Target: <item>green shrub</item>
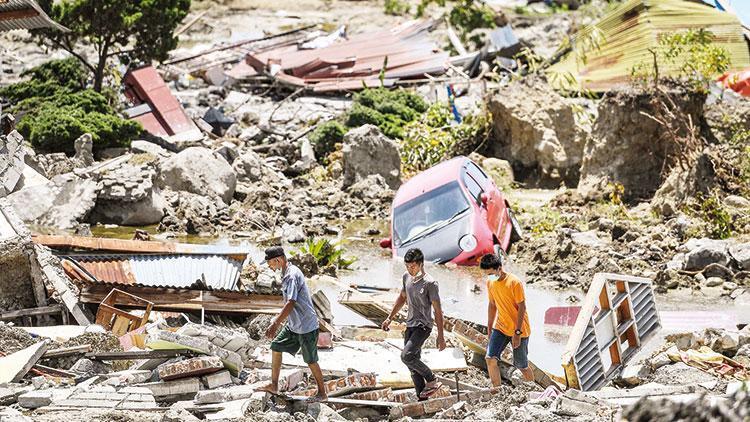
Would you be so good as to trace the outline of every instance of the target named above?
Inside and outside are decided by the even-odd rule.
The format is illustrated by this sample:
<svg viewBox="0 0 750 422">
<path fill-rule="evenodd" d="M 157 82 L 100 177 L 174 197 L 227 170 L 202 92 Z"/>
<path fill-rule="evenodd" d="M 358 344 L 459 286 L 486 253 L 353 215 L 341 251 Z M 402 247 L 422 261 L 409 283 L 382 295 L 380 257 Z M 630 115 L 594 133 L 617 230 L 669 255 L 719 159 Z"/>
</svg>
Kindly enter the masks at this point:
<svg viewBox="0 0 750 422">
<path fill-rule="evenodd" d="M 53 60 L 24 72 L 21 76 L 29 76 L 30 80 L 0 88 L 0 97 L 4 97 L 13 104 L 19 103 L 34 98 L 45 98 L 65 93 L 70 93 L 82 90 L 85 86 L 87 73 L 77 60 L 73 58 L 59 60 Z"/>
<path fill-rule="evenodd" d="M 454 118 L 448 106 L 444 104 L 437 103 L 432 105 L 420 119 L 407 124 L 403 131 L 403 138 L 400 144 L 400 151 L 403 169 L 406 174 L 415 173 L 429 168 L 443 160 L 453 156 L 463 154 L 463 150 L 471 151 L 476 149 L 477 140 L 486 135 L 489 125 L 488 115 L 480 114 L 473 116 L 468 116 L 459 124 L 454 124 Z"/>
<path fill-rule="evenodd" d="M 385 0 L 385 9 L 384 7 L 385 14 L 395 16 L 400 16 L 404 15 L 408 13 L 410 9 L 409 3 L 404 1 L 398 0 Z"/>
<path fill-rule="evenodd" d="M 317 126 L 310 136 L 309 139 L 316 155 L 316 159 L 321 162 L 325 162 L 328 155 L 335 151 L 335 146 L 337 143 L 341 143 L 346 132 L 346 128 L 340 123 L 334 120 L 330 120 Z"/>
<path fill-rule="evenodd" d="M 114 147 L 128 147 L 131 140 L 139 136 L 143 129 L 138 122 L 125 120 L 116 115 L 103 113 L 95 111 L 90 112 L 81 107 L 74 105 L 59 106 L 54 100 L 42 103 L 33 113 L 26 114 L 20 121 L 18 125 L 18 130 L 32 145 L 36 149 L 42 152 L 63 152 L 67 154 L 74 154 L 74 141 L 83 134 L 88 133 L 92 134 L 93 148 L 95 152 L 105 148 Z"/>
<path fill-rule="evenodd" d="M 139 123 L 122 119 L 110 105 L 108 98 L 92 89 L 85 89 L 88 73 L 75 58 L 47 62 L 24 73 L 30 80 L 0 89 L 0 95 L 9 99 L 13 104 L 12 111 L 20 116 L 18 130 L 35 148 L 42 152 L 63 152 L 67 154 L 74 154 L 74 141 L 83 134 L 91 133 L 95 151 L 111 147 L 126 147 L 130 145 L 130 141 L 140 135 L 143 130 Z"/>
<path fill-rule="evenodd" d="M 428 108 L 428 104 L 415 92 L 404 90 L 390 90 L 383 88 L 366 89 L 355 95 L 354 104 L 348 115 L 347 126 L 356 127 L 366 124 L 372 124 L 378 126 L 382 133 L 391 138 L 399 139 L 403 137 L 403 130 L 406 125 L 420 117 Z"/>
<path fill-rule="evenodd" d="M 311 254 L 316 260 L 319 266 L 322 267 L 333 265 L 338 268 L 345 269 L 349 268 L 358 258 L 352 257 L 347 258 L 343 256 L 343 250 L 339 244 L 333 243 L 329 240 L 325 238 L 321 238 L 309 237 L 296 254 Z"/>
</svg>

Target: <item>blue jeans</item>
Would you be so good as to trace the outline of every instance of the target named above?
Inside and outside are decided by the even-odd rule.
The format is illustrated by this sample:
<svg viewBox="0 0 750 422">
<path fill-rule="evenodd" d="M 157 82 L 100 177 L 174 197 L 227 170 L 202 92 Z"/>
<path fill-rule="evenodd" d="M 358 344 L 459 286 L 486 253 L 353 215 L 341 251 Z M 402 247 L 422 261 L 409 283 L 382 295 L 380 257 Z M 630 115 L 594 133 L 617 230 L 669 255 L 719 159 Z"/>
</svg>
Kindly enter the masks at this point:
<svg viewBox="0 0 750 422">
<path fill-rule="evenodd" d="M 499 360 L 502 353 L 506 346 L 510 343 L 512 348 L 512 337 L 506 335 L 500 331 L 493 328 L 489 340 L 486 358 L 495 358 Z M 520 369 L 524 369 L 528 368 L 528 337 L 524 338 L 521 338 L 521 342 L 518 348 L 513 349 L 513 363 L 516 368 Z"/>
</svg>

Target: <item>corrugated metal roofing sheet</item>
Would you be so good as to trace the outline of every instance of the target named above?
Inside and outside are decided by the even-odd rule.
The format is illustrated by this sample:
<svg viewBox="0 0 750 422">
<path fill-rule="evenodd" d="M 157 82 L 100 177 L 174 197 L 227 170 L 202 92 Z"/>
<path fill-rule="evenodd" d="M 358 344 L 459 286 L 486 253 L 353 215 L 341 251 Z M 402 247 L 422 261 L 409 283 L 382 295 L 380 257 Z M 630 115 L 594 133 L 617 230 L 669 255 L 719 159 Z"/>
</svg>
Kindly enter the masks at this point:
<svg viewBox="0 0 750 422">
<path fill-rule="evenodd" d="M 68 29 L 56 23 L 48 17 L 35 1 L 31 0 L 0 0 L 0 32 L 21 29 L 34 29 L 48 27 L 68 32 Z M 18 12 L 26 12 L 30 13 L 22 13 L 19 18 Z"/>
<path fill-rule="evenodd" d="M 311 87 L 317 92 L 323 92 L 350 89 L 361 89 L 363 84 L 372 85 L 379 82 L 378 76 L 385 65 L 385 79 L 393 84 L 395 80 L 422 77 L 427 74 L 443 74 L 449 65 L 449 54 L 442 52 L 426 34 L 434 24 L 433 20 L 407 22 L 394 28 L 355 35 L 322 48 L 312 49 L 304 49 L 297 45 L 284 45 L 260 52 L 249 53 L 239 73 L 246 69 L 246 65 L 252 66 L 257 72 L 271 73 L 278 82 L 292 86 Z"/>
<path fill-rule="evenodd" d="M 102 282 L 125 284 L 136 284 L 144 286 L 159 287 L 189 288 L 204 277 L 208 288 L 219 290 L 232 290 L 236 288 L 243 265 L 242 261 L 226 255 L 199 255 L 166 254 L 162 255 L 85 255 L 65 256 L 65 260 L 70 260 L 78 264 L 96 279 Z M 82 274 L 81 278 L 73 278 L 79 280 L 84 279 Z"/>
</svg>

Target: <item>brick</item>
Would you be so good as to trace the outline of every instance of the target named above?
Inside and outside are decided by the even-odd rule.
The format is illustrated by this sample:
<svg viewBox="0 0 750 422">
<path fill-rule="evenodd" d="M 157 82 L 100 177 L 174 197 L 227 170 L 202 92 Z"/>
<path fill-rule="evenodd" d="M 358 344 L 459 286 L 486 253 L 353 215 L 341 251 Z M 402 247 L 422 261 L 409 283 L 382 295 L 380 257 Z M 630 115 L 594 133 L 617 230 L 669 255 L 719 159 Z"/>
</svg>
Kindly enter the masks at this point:
<svg viewBox="0 0 750 422">
<path fill-rule="evenodd" d="M 431 414 L 439 412 L 441 410 L 446 409 L 458 402 L 457 396 L 450 396 L 448 397 L 431 399 L 423 402 L 425 414 Z"/>
<path fill-rule="evenodd" d="M 375 374 L 371 373 L 358 373 L 345 377 L 332 380 L 325 383 L 326 385 L 327 394 L 332 397 L 335 397 L 352 393 L 364 390 L 372 389 L 377 386 L 377 380 Z M 313 388 L 302 392 L 301 395 L 311 396 L 315 394 L 317 390 Z"/>
<path fill-rule="evenodd" d="M 416 393 L 412 388 L 407 390 L 402 390 L 393 392 L 391 401 L 407 404 L 408 403 L 412 403 L 418 401 L 418 396 L 417 398 Z"/>
<path fill-rule="evenodd" d="M 424 415 L 425 413 L 423 402 L 415 402 L 417 403 L 412 403 L 404 405 L 395 409 L 400 409 L 400 417 L 415 417 Z"/>
<path fill-rule="evenodd" d="M 381 401 L 389 401 L 393 394 L 391 387 L 382 389 L 371 391 L 355 393 L 348 395 L 344 396 L 343 398 L 358 400 Z"/>
<path fill-rule="evenodd" d="M 201 379 L 205 387 L 209 389 L 212 389 L 226 385 L 231 384 L 232 380 L 229 371 L 223 369 L 222 371 L 207 375 L 202 377 Z"/>
<path fill-rule="evenodd" d="M 200 389 L 200 383 L 198 377 L 195 378 L 188 378 L 176 380 L 142 384 L 138 386 L 141 387 L 147 388 L 152 392 L 155 397 L 159 398 L 170 397 L 193 394 L 197 393 Z"/>
<path fill-rule="evenodd" d="M 173 380 L 183 378 L 203 375 L 219 371 L 225 367 L 220 358 L 216 356 L 203 356 L 171 363 L 160 365 L 158 371 L 159 377 L 163 380 Z"/>
</svg>

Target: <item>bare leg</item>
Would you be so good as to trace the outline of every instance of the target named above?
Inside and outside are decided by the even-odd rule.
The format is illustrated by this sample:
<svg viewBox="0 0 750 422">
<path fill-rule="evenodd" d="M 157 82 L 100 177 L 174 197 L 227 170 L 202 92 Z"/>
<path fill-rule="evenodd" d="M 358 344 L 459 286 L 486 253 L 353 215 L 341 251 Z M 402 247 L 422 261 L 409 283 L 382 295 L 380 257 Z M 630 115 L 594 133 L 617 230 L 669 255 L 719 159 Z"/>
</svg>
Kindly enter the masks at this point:
<svg viewBox="0 0 750 422">
<path fill-rule="evenodd" d="M 272 372 L 271 383 L 258 388 L 256 391 L 265 391 L 273 393 L 278 393 L 278 387 L 281 367 L 282 365 L 282 353 L 280 352 L 272 351 Z"/>
<path fill-rule="evenodd" d="M 486 358 L 487 367 L 491 381 L 493 386 L 497 387 L 501 385 L 501 378 L 500 371 L 497 359 L 490 357 Z"/>
<path fill-rule="evenodd" d="M 534 376 L 533 371 L 530 367 L 526 367 L 528 368 L 520 369 L 525 380 L 526 381 L 534 381 Z"/>
<path fill-rule="evenodd" d="M 327 395 L 326 388 L 323 379 L 323 375 L 320 367 L 318 363 L 314 363 L 308 364 L 308 365 L 314 378 L 316 382 L 318 391 L 315 398 L 319 400 L 327 400 Z"/>
</svg>

